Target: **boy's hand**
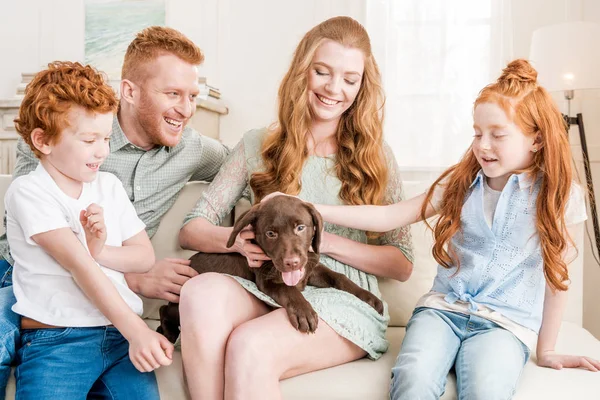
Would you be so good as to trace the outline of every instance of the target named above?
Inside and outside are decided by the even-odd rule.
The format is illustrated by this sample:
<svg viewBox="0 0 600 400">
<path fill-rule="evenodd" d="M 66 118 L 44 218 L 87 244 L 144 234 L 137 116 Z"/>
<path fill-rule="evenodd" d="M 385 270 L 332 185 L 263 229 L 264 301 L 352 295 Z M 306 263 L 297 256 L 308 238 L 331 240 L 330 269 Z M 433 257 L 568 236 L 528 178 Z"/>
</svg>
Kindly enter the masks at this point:
<svg viewBox="0 0 600 400">
<path fill-rule="evenodd" d="M 86 210 L 81 210 L 80 215 L 80 221 L 84 229 L 86 237 L 88 248 L 92 257 L 96 259 L 103 249 L 104 247 L 107 235 L 103 214 L 103 208 L 95 203 L 91 203 Z"/>
<path fill-rule="evenodd" d="M 547 351 L 537 355 L 538 366 L 545 367 L 561 370 L 563 368 L 581 368 L 596 372 L 600 369 L 600 362 L 592 358 L 583 356 L 578 356 L 558 354 L 552 351 Z"/>
<path fill-rule="evenodd" d="M 164 336 L 154 331 L 147 327 L 144 327 L 129 340 L 129 356 L 136 369 L 141 372 L 150 372 L 162 366 L 166 366 L 171 364 L 174 347 Z"/>
</svg>

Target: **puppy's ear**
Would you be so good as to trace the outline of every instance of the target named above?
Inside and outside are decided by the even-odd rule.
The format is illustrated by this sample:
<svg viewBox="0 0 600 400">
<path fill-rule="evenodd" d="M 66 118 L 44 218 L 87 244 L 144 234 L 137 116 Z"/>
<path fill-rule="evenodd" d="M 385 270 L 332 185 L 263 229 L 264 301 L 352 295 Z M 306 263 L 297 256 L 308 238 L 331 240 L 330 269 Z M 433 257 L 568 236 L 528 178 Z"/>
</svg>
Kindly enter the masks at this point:
<svg viewBox="0 0 600 400">
<path fill-rule="evenodd" d="M 312 247 L 314 252 L 318 254 L 321 241 L 321 236 L 323 228 L 323 222 L 322 218 L 320 214 L 312 204 L 304 202 L 303 204 L 307 209 L 311 215 L 314 227 L 314 232 L 312 242 Z"/>
<path fill-rule="evenodd" d="M 235 242 L 236 238 L 242 229 L 249 225 L 253 226 L 258 216 L 260 205 L 260 203 L 258 203 L 249 210 L 243 214 L 241 216 L 234 225 L 233 231 L 231 233 L 227 243 L 227 248 L 232 247 Z"/>
</svg>

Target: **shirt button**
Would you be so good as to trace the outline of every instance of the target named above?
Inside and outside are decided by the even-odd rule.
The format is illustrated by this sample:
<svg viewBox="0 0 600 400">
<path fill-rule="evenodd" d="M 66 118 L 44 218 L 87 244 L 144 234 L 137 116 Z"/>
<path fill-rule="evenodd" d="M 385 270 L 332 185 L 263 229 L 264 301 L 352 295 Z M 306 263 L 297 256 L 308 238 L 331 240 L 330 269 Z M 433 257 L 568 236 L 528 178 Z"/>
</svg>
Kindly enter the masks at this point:
<svg viewBox="0 0 600 400">
<path fill-rule="evenodd" d="M 141 188 L 142 187 L 138 186 L 137 185 L 136 190 L 140 191 L 138 190 L 141 190 Z"/>
</svg>

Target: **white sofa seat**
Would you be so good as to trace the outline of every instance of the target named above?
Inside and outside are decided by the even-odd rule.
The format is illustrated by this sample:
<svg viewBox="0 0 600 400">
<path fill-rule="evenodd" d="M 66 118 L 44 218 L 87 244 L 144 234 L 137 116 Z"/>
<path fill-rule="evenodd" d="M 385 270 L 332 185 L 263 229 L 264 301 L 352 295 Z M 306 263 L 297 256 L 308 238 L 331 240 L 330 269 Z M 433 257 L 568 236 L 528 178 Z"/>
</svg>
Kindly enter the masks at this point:
<svg viewBox="0 0 600 400">
<path fill-rule="evenodd" d="M 381 290 L 390 310 L 390 327 L 386 335 L 391 344 L 389 350 L 376 362 L 366 359 L 284 380 L 280 383 L 284 400 L 324 399 L 365 400 L 387 400 L 391 371 L 405 333 L 405 327 L 418 298 L 430 289 L 436 270 L 436 264 L 431 255 L 431 236 L 426 230 L 423 223 L 411 226 L 415 251 L 414 272 L 409 281 L 402 283 L 386 279 L 380 279 Z M 538 367 L 533 356 L 524 369 L 515 398 L 517 400 L 558 399 L 600 399 L 600 373 L 593 373 L 583 370 L 563 370 L 559 371 Z M 584 354 L 600 360 L 600 342 L 581 326 L 581 279 L 582 259 L 578 258 L 571 266 L 573 283 L 566 315 L 559 336 L 557 351 L 572 354 Z M 189 183 L 184 189 L 174 206 L 166 215 L 152 240 L 157 258 L 169 256 L 188 258 L 193 252 L 180 249 L 177 243 L 177 235 L 185 214 L 190 210 L 204 187 L 204 183 Z M 157 372 L 161 399 L 188 399 L 182 372 L 181 355 L 177 350 L 172 366 L 160 368 Z M 144 298 L 146 323 L 153 328 L 157 326 L 157 311 L 162 302 Z M 443 399 L 456 399 L 456 384 L 454 375 L 450 373 Z M 419 182 L 405 182 L 406 196 L 411 196 L 424 190 L 424 184 Z M 0 175 L 0 193 L 4 193 L 10 177 Z M 9 400 L 14 398 L 14 378 L 11 377 L 7 394 Z M 582 233 L 577 237 L 581 244 Z M 3 213 L 3 203 L 0 208 Z"/>
</svg>

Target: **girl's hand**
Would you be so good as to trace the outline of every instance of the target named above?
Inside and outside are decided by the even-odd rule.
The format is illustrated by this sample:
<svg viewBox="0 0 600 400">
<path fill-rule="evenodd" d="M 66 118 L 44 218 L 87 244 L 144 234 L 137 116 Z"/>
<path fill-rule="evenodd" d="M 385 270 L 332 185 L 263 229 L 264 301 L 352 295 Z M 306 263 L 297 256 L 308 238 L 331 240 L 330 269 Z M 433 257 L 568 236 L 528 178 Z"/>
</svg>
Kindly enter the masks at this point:
<svg viewBox="0 0 600 400">
<path fill-rule="evenodd" d="M 285 196 L 294 197 L 298 198 L 298 196 L 290 195 L 286 194 L 282 192 L 274 192 L 265 196 L 261 201 L 261 203 L 270 199 L 274 197 L 282 195 Z"/>
<path fill-rule="evenodd" d="M 547 351 L 537 356 L 538 366 L 551 368 L 559 370 L 563 368 L 582 368 L 594 372 L 600 371 L 600 362 L 590 357 L 569 355 L 556 354 L 554 351 Z"/>
<path fill-rule="evenodd" d="M 253 232 L 252 227 L 249 225 L 243 229 L 238 236 L 236 242 L 236 248 L 239 253 L 247 258 L 248 265 L 252 268 L 260 268 L 265 261 L 271 260 L 263 251 L 260 247 L 252 242 L 255 237 L 255 233 Z"/>
<path fill-rule="evenodd" d="M 91 255 L 95 260 L 103 250 L 107 236 L 103 213 L 103 208 L 97 204 L 91 203 L 86 210 L 81 210 L 80 215 L 80 221 L 84 229 L 87 243 Z"/>
<path fill-rule="evenodd" d="M 162 366 L 166 366 L 172 364 L 172 355 L 175 347 L 162 335 L 154 331 L 147 327 L 143 327 L 133 335 L 131 340 L 129 340 L 129 356 L 136 369 L 141 372 L 150 372 Z"/>
</svg>

